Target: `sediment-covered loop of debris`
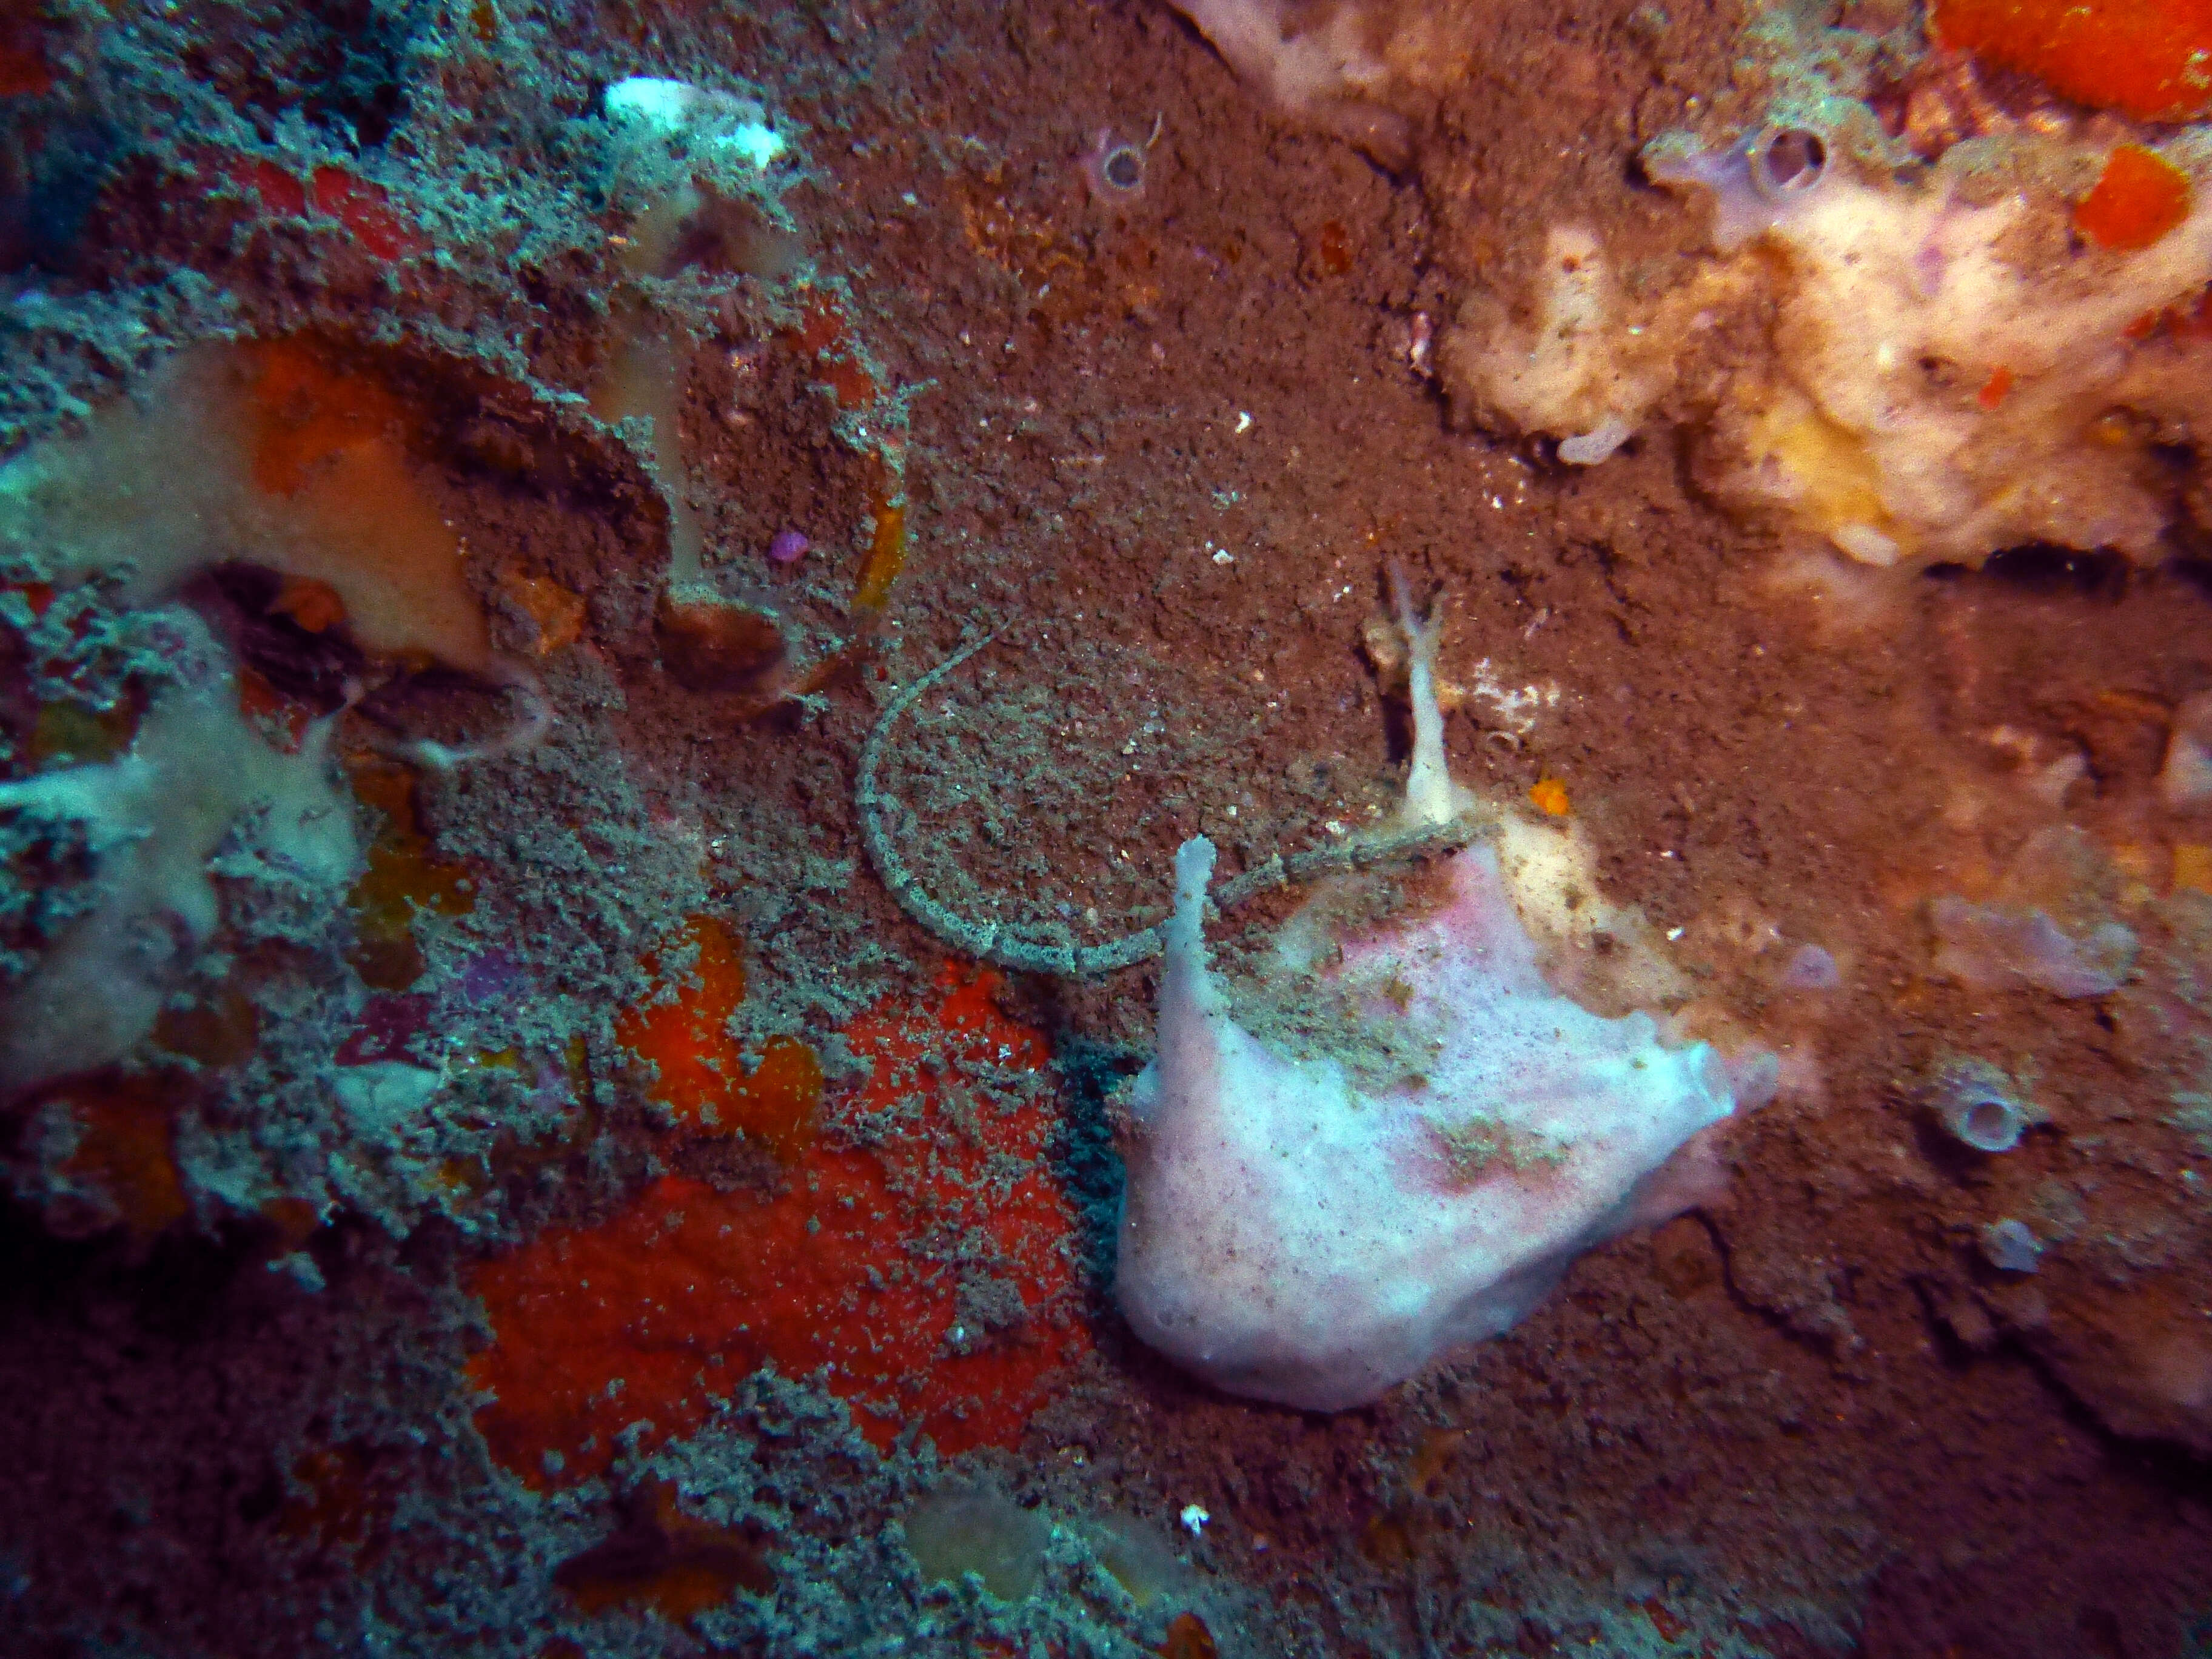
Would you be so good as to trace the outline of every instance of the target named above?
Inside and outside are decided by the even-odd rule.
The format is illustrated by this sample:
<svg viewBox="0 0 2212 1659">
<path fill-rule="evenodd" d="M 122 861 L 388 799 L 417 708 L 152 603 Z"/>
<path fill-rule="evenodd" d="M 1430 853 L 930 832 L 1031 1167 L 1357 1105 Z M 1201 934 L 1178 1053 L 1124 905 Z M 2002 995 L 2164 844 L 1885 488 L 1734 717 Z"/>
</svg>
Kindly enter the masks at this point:
<svg viewBox="0 0 2212 1659">
<path fill-rule="evenodd" d="M 861 750 L 854 798 L 868 859 L 895 902 L 918 925 L 957 952 L 1016 971 L 1048 974 L 1066 978 L 1094 978 L 1140 963 L 1161 954 L 1165 942 L 1164 921 L 1099 945 L 1071 945 L 1022 938 L 997 922 L 978 922 L 956 914 L 928 892 L 898 850 L 889 826 L 889 814 L 904 810 L 877 781 L 893 728 L 921 697 L 1000 637 L 995 632 L 969 643 L 891 698 Z M 1358 871 L 1458 849 L 1480 836 L 1488 826 L 1479 816 L 1467 812 L 1445 823 L 1387 830 L 1295 854 L 1275 855 L 1213 890 L 1209 901 L 1214 914 L 1228 911 L 1262 892 L 1347 871 Z"/>
</svg>

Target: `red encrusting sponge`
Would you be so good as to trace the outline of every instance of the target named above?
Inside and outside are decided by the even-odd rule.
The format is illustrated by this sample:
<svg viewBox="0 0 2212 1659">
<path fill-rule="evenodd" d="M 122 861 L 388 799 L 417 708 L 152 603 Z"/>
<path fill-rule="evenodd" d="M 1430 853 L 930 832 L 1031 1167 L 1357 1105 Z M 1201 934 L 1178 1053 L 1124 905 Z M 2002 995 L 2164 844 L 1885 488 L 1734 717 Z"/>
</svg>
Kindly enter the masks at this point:
<svg viewBox="0 0 2212 1659">
<path fill-rule="evenodd" d="M 823 1379 L 879 1449 L 916 1424 L 949 1455 L 982 1444 L 1013 1445 L 1057 1373 L 1088 1349 L 1089 1337 L 1066 1305 L 1075 1285 L 1072 1211 L 1041 1163 L 1049 1122 L 1042 1106 L 998 1088 L 966 1086 L 979 1073 L 1033 1073 L 1048 1060 L 1042 1038 L 996 1009 L 997 975 L 948 970 L 930 1007 L 905 1016 L 884 1007 L 856 1018 L 845 1033 L 854 1052 L 873 1067 L 854 1104 L 859 1114 L 903 1113 L 896 1137 L 866 1150 L 772 1128 L 766 1139 L 788 1171 L 780 1192 L 728 1191 L 681 1174 L 661 1176 L 624 1212 L 599 1227 L 555 1230 L 470 1273 L 497 1338 L 470 1364 L 471 1381 L 497 1396 L 477 1417 L 494 1455 L 535 1485 L 571 1482 L 609 1469 L 622 1431 L 644 1420 L 639 1444 L 651 1445 L 698 1428 L 714 1395 L 728 1396 L 760 1365 Z M 728 970 L 702 945 L 702 969 L 687 993 L 647 1021 L 647 1042 L 665 1052 L 672 1031 L 729 996 Z M 709 1047 L 724 1036 L 712 1017 L 698 1021 Z M 662 1060 L 664 1084 L 679 1074 Z"/>
</svg>

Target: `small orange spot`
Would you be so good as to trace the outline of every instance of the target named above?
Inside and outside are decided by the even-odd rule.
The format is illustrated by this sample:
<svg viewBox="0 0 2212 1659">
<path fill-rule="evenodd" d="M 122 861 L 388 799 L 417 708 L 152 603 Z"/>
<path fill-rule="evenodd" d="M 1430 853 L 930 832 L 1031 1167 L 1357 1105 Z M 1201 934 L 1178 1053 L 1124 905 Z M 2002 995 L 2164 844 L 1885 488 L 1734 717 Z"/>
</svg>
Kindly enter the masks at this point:
<svg viewBox="0 0 2212 1659">
<path fill-rule="evenodd" d="M 878 457 L 871 484 L 869 506 L 873 523 L 869 550 L 863 562 L 849 613 L 857 625 L 844 647 L 816 663 L 793 689 L 802 693 L 817 690 L 850 673 L 877 647 L 876 629 L 902 568 L 908 549 L 905 500 L 893 462 Z"/>
<path fill-rule="evenodd" d="M 294 219 L 307 216 L 311 206 L 317 216 L 337 220 L 362 247 L 377 259 L 388 262 L 427 251 L 428 241 L 392 206 L 386 189 L 331 165 L 319 166 L 305 181 L 270 159 L 216 155 L 213 167 L 235 185 L 257 193 L 267 215 Z"/>
<path fill-rule="evenodd" d="M 1354 260 L 1352 241 L 1347 230 L 1340 221 L 1330 218 L 1321 227 L 1317 245 L 1318 259 L 1324 271 L 1332 276 L 1340 276 L 1351 271 Z"/>
<path fill-rule="evenodd" d="M 2192 193 L 2187 176 L 2155 153 L 2140 145 L 2123 144 L 2114 149 L 2094 188 L 2075 209 L 2075 223 L 2083 235 L 2100 247 L 2118 251 L 2137 251 L 2153 246 L 2188 217 Z"/>
<path fill-rule="evenodd" d="M 289 616 L 308 633 L 319 634 L 345 621 L 343 599 L 331 585 L 312 577 L 288 576 L 269 608 L 272 612 Z"/>
<path fill-rule="evenodd" d="M 821 366 L 823 382 L 832 389 L 839 409 L 848 410 L 862 407 L 872 401 L 877 392 L 875 382 L 857 361 L 848 356 L 825 360 Z"/>
<path fill-rule="evenodd" d="M 2129 324 L 2123 331 L 2125 337 L 2134 342 L 2163 335 L 2179 339 L 2212 339 L 2212 287 L 2209 287 L 2187 301 L 2142 315 Z"/>
<path fill-rule="evenodd" d="M 502 592 L 535 623 L 538 631 L 536 654 L 546 656 L 574 644 L 580 637 L 586 611 L 586 601 L 579 595 L 551 579 L 527 575 L 510 568 L 501 571 L 499 580 Z"/>
<path fill-rule="evenodd" d="M 2172 885 L 2176 889 L 2187 889 L 2212 895 L 2212 846 L 2196 843 L 2181 843 L 2173 848 Z"/>
<path fill-rule="evenodd" d="M 1969 52 L 1986 62 L 2038 76 L 2060 94 L 2094 108 L 2118 110 L 2141 121 L 2191 121 L 2212 111 L 2212 79 L 2204 70 L 2212 52 L 2212 8 L 2201 0 L 1934 0 L 1929 33 L 1942 48 Z"/>
<path fill-rule="evenodd" d="M 1564 817 L 1569 815 L 1571 808 L 1567 790 L 1562 781 L 1555 778 L 1546 777 L 1539 780 L 1528 791 L 1528 799 L 1542 812 L 1550 817 Z"/>
<path fill-rule="evenodd" d="M 2001 406 L 2013 388 L 2014 378 L 2008 368 L 2001 364 L 1992 368 L 1987 379 L 1977 395 L 1977 402 L 1983 410 L 1993 412 Z"/>
<path fill-rule="evenodd" d="M 1163 1659 L 1216 1659 L 1218 1646 L 1207 1626 L 1196 1613 L 1186 1612 L 1176 1615 L 1168 1626 L 1164 1644 L 1159 1650 Z"/>
</svg>

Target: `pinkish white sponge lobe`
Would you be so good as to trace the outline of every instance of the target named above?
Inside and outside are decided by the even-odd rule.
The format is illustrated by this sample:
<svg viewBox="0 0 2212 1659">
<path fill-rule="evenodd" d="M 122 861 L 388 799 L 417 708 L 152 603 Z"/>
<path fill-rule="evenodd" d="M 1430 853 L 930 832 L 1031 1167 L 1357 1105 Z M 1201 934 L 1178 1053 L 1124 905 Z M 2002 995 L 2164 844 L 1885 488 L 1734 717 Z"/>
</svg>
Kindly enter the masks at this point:
<svg viewBox="0 0 2212 1659">
<path fill-rule="evenodd" d="M 1502 1333 L 1533 1309 L 1582 1252 L 1632 1227 L 1660 1221 L 1712 1194 L 1719 1177 L 1704 1133 L 1736 1109 L 1729 1069 L 1706 1044 L 1666 1048 L 1647 1014 L 1603 1019 L 1548 989 L 1489 846 L 1473 846 L 1452 860 L 1447 902 L 1407 924 L 1347 945 L 1340 962 L 1299 988 L 1303 1020 L 1255 1016 L 1275 1040 L 1267 1044 L 1238 1023 L 1206 961 L 1201 919 L 1215 849 L 1202 837 L 1184 844 L 1160 999 L 1158 1057 L 1135 1083 L 1116 1288 L 1121 1307 L 1139 1336 L 1192 1373 L 1227 1391 L 1309 1409 L 1334 1410 L 1370 1401 L 1452 1348 Z M 1758 1065 L 1747 1068 L 1747 1093 L 1760 1089 Z"/>
</svg>

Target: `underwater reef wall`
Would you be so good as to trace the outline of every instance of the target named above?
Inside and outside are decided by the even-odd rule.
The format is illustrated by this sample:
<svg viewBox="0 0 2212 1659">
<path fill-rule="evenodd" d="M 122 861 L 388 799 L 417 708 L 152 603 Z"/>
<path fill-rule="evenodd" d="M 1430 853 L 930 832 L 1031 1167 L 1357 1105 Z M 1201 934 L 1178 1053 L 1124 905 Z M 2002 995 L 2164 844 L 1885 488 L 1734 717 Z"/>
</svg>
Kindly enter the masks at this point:
<svg viewBox="0 0 2212 1659">
<path fill-rule="evenodd" d="M 2187 1656 L 2211 1631 L 2212 631 L 2203 576 L 2212 227 L 2202 18 L 2188 6 L 1219 0 L 210 3 L 0 0 L 0 1651 L 43 1655 L 1214 1655 Z"/>
</svg>

